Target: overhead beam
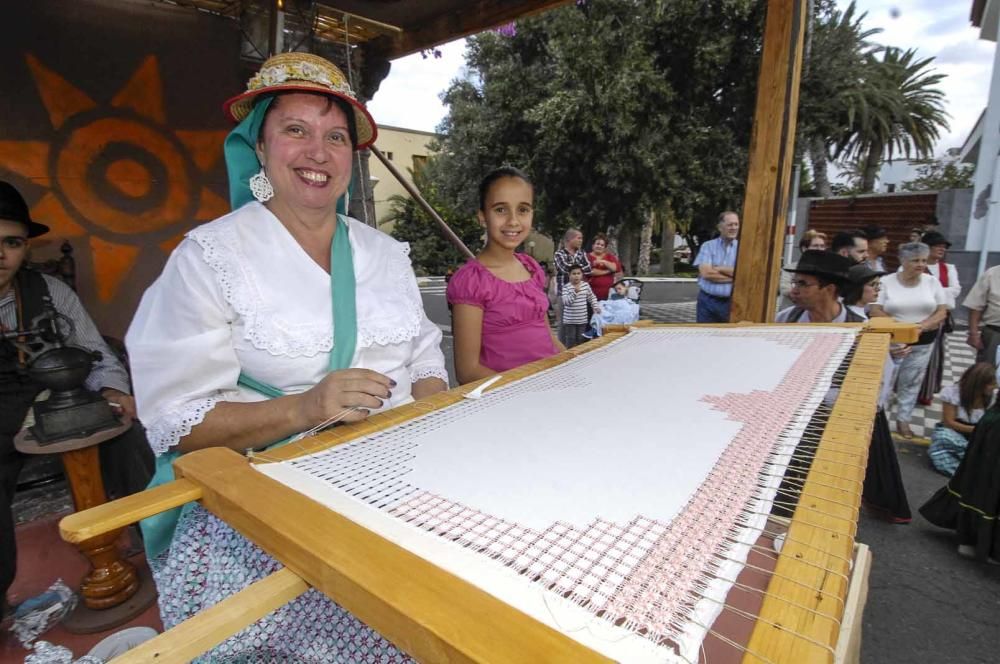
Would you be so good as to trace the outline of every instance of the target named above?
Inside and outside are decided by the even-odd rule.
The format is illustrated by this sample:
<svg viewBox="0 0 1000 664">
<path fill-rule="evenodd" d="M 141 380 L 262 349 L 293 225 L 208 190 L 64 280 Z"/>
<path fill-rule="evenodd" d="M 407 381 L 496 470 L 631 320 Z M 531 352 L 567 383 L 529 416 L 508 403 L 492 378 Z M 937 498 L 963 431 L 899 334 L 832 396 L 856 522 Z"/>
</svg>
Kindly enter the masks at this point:
<svg viewBox="0 0 1000 664">
<path fill-rule="evenodd" d="M 805 0 L 768 0 L 767 13 L 745 192 L 730 321 L 773 322 L 779 283 L 783 237 L 788 209 L 794 153 L 794 144 L 806 17 Z"/>
<path fill-rule="evenodd" d="M 478 0 L 464 4 L 460 10 L 443 14 L 412 28 L 405 28 L 401 34 L 380 37 L 365 45 L 374 53 L 389 60 L 407 55 L 467 36 L 567 4 L 573 0 Z"/>
</svg>

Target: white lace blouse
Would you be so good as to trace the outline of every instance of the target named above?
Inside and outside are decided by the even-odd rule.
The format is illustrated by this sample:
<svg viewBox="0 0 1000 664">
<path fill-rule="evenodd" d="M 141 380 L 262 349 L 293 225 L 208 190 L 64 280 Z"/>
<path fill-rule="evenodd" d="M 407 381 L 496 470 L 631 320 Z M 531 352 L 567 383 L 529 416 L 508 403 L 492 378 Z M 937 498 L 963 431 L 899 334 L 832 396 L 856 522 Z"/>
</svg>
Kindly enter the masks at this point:
<svg viewBox="0 0 1000 664">
<path fill-rule="evenodd" d="M 330 276 L 303 249 L 269 210 L 255 202 L 190 232 L 169 258 L 163 272 L 144 295 L 126 337 L 139 414 L 154 452 L 161 455 L 191 431 L 220 400 L 247 402 L 264 400 L 264 396 L 236 384 L 241 372 L 290 394 L 303 391 L 318 383 L 328 372 L 328 355 L 334 344 Z M 448 381 L 438 328 L 427 319 L 410 263 L 408 246 L 355 220 L 348 219 L 356 280 L 357 344 L 351 367 L 373 369 L 397 381 L 387 408 L 409 401 L 412 383 L 433 376 Z"/>
</svg>

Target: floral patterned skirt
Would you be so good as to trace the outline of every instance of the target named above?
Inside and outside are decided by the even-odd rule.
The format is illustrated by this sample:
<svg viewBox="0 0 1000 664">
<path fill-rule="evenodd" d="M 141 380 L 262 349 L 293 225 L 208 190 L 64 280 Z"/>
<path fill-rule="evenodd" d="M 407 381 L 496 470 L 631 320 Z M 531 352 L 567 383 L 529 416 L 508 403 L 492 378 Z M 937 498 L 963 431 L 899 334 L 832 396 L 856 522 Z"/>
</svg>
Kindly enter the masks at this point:
<svg viewBox="0 0 1000 664">
<path fill-rule="evenodd" d="M 413 661 L 380 635 L 316 589 L 310 590 L 227 640 L 195 661 L 216 664 L 235 662 L 246 663 L 299 662 L 307 664 L 332 663 L 407 663 Z M 164 627 L 168 629 L 280 569 L 282 565 L 225 523 L 199 505 L 181 518 L 169 549 L 151 563 L 159 595 L 159 606 Z"/>
</svg>

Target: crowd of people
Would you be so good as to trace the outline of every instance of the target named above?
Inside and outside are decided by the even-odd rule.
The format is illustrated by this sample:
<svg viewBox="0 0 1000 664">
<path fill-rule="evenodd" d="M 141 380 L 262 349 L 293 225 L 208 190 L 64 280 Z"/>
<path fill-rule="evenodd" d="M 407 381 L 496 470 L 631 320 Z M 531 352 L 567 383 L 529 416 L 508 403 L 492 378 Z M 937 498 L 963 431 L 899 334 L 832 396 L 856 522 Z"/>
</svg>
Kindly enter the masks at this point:
<svg viewBox="0 0 1000 664">
<path fill-rule="evenodd" d="M 968 343 L 978 351 L 977 363 L 967 369 L 956 384 L 941 386 L 945 356 L 945 334 L 954 330 L 952 314 L 961 292 L 957 268 L 945 261 L 950 242 L 937 230 L 924 230 L 896 248 L 899 269 L 889 274 L 885 268 L 890 249 L 884 228 L 871 227 L 836 234 L 828 249 L 823 233 L 806 232 L 799 246 L 802 255 L 781 290 L 793 303 L 778 313 L 776 322 L 860 322 L 872 317 L 888 317 L 918 326 L 919 338 L 911 344 L 891 344 L 874 426 L 862 499 L 872 511 L 897 523 L 909 523 L 911 515 L 886 416 L 893 392 L 896 400 L 896 434 L 907 440 L 914 437 L 910 424 L 916 404 L 929 405 L 934 397 L 942 403 L 942 416 L 931 432 L 928 457 L 933 468 L 952 479 L 919 510 L 931 523 L 958 532 L 959 554 L 993 562 L 1000 560 L 1000 530 L 995 526 L 1000 505 L 1000 408 L 997 402 L 997 351 L 1000 335 L 1000 267 L 990 269 L 980 277 L 963 303 L 970 311 Z"/>
</svg>

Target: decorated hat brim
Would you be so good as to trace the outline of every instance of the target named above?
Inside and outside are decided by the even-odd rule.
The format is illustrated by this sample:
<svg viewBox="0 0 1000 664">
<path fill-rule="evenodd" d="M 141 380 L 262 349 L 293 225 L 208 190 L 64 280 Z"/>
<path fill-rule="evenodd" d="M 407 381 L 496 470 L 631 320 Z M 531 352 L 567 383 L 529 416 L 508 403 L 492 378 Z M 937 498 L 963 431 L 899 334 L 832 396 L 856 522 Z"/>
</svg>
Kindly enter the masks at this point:
<svg viewBox="0 0 1000 664">
<path fill-rule="evenodd" d="M 783 271 L 791 273 L 808 274 L 806 275 L 826 277 L 830 279 L 846 281 L 850 279 L 847 274 L 828 271 L 818 268 L 804 266 L 800 268 L 796 267 L 792 268 L 783 268 Z"/>
<path fill-rule="evenodd" d="M 320 93 L 343 100 L 349 104 L 354 111 L 357 140 L 356 150 L 366 148 L 374 144 L 377 137 L 377 125 L 364 106 L 350 96 L 333 91 L 323 85 L 311 83 L 306 81 L 297 81 L 292 83 L 276 85 L 254 90 L 247 91 L 231 98 L 224 103 L 223 108 L 227 116 L 234 122 L 239 122 L 247 116 L 255 103 L 257 97 L 263 94 L 275 94 L 283 92 L 307 92 Z"/>
</svg>

